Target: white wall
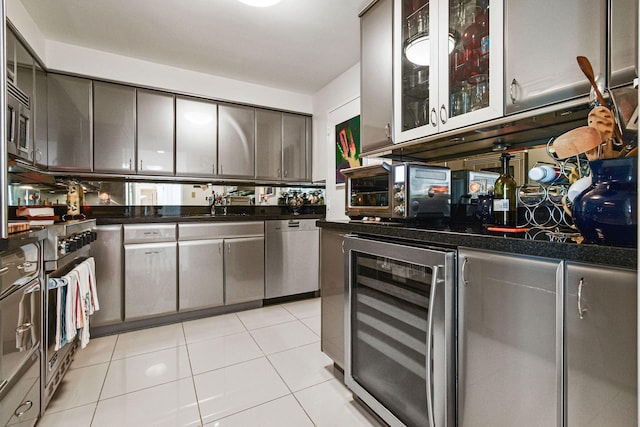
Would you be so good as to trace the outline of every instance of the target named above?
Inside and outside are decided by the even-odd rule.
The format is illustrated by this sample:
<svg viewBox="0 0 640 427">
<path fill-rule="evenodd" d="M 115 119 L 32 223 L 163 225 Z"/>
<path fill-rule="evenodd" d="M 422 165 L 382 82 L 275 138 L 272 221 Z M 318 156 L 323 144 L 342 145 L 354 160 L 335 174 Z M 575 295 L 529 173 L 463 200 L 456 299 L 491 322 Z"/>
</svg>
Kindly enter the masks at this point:
<svg viewBox="0 0 640 427">
<path fill-rule="evenodd" d="M 313 181 L 326 181 L 326 219 L 331 220 L 349 219 L 344 214 L 344 188 L 336 188 L 335 179 L 335 164 L 334 129 L 335 124 L 340 122 L 329 123 L 331 119 L 335 120 L 336 114 L 344 106 L 343 112 L 349 116 L 345 120 L 359 114 L 360 76 L 360 62 L 345 72 L 319 91 L 313 97 Z M 330 117 L 331 112 L 335 113 Z"/>
<path fill-rule="evenodd" d="M 304 113 L 312 113 L 312 95 L 296 93 L 236 80 L 165 65 L 53 41 L 46 40 L 19 0 L 7 0 L 7 17 L 49 70 L 64 72 L 137 85 L 202 96 Z"/>
</svg>

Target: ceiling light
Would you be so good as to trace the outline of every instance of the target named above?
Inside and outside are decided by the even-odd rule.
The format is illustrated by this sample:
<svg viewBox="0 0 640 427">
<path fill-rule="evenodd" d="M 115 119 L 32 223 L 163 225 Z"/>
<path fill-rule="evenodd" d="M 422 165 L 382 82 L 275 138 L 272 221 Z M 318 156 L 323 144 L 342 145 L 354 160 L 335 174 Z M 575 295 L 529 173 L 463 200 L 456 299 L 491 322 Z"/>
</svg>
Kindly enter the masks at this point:
<svg viewBox="0 0 640 427">
<path fill-rule="evenodd" d="M 248 5 L 256 7 L 267 7 L 272 6 L 278 3 L 279 3 L 280 0 L 238 0 L 241 2 Z"/>
<path fill-rule="evenodd" d="M 426 66 L 430 64 L 430 40 L 428 35 L 423 35 L 412 40 L 408 43 L 405 49 L 405 54 L 408 60 L 413 63 L 420 66 Z"/>
</svg>

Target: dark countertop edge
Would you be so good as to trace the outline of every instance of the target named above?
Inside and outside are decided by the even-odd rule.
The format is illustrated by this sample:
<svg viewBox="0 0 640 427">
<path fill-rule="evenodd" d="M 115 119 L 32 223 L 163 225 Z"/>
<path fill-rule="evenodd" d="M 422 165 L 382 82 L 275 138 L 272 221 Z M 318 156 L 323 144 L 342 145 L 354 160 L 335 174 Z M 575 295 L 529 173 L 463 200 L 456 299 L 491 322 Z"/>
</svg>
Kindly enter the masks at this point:
<svg viewBox="0 0 640 427">
<path fill-rule="evenodd" d="M 342 231 L 397 238 L 450 247 L 465 247 L 532 256 L 560 259 L 568 261 L 603 265 L 637 270 L 638 253 L 636 248 L 626 248 L 585 244 L 551 242 L 509 237 L 447 231 L 418 229 L 407 227 L 393 227 L 381 225 L 352 223 L 347 221 L 336 221 L 318 220 L 318 227 Z"/>
<path fill-rule="evenodd" d="M 277 220 L 291 220 L 314 219 L 322 220 L 325 215 L 313 214 L 289 215 L 205 215 L 171 216 L 150 216 L 128 217 L 95 217 L 97 225 L 129 224 L 142 223 L 157 223 L 190 222 L 215 222 L 230 221 L 235 222 L 254 221 Z"/>
<path fill-rule="evenodd" d="M 42 241 L 47 238 L 47 231 L 45 227 L 35 227 L 30 230 L 11 234 L 7 239 L 0 239 L 0 250 L 5 251 L 10 251 L 18 248 L 26 244 Z"/>
</svg>

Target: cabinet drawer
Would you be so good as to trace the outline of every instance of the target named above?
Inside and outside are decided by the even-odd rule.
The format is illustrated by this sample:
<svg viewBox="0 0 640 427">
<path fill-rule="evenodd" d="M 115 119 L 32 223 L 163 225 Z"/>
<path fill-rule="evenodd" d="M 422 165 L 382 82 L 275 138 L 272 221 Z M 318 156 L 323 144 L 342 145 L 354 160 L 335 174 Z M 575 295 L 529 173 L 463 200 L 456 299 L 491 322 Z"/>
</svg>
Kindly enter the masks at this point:
<svg viewBox="0 0 640 427">
<path fill-rule="evenodd" d="M 35 352 L 31 357 L 28 363 L 29 367 L 21 373 L 16 383 L 11 386 L 9 390 L 0 394 L 0 425 L 4 426 L 9 425 L 32 426 L 36 424 L 40 409 L 40 361 L 39 352 Z"/>
<path fill-rule="evenodd" d="M 164 242 L 176 240 L 176 224 L 142 224 L 124 225 L 124 244 L 139 243 Z"/>
<path fill-rule="evenodd" d="M 178 224 L 178 239 L 181 241 L 196 240 L 203 240 L 215 238 L 245 237 L 256 236 L 264 236 L 264 223 L 261 221 L 249 221 L 247 222 L 220 222 L 216 223 L 212 222 L 208 223 L 182 223 Z"/>
</svg>

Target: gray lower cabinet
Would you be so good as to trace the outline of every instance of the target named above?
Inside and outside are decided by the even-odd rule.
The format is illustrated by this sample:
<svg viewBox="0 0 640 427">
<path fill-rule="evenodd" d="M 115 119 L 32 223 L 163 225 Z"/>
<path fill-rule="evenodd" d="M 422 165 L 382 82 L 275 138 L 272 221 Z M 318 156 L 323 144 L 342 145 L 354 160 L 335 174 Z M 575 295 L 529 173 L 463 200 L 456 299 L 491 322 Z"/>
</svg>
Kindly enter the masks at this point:
<svg viewBox="0 0 640 427">
<path fill-rule="evenodd" d="M 92 81 L 88 79 L 48 73 L 48 164 L 50 170 L 73 171 L 92 171 L 92 127 L 90 109 L 91 109 Z"/>
<path fill-rule="evenodd" d="M 93 87 L 94 163 L 94 172 L 109 172 L 134 173 L 136 164 L 135 153 L 136 112 L 136 90 L 132 87 L 104 82 L 94 81 Z"/>
<path fill-rule="evenodd" d="M 217 104 L 207 101 L 184 97 L 176 97 L 176 174 L 182 176 L 203 176 L 208 177 L 215 176 L 217 172 Z"/>
<path fill-rule="evenodd" d="M 124 274 L 125 306 L 124 315 L 125 321 L 136 320 L 159 315 L 176 313 L 177 307 L 177 257 L 176 224 L 137 224 L 135 225 L 124 225 Z"/>
<path fill-rule="evenodd" d="M 637 272 L 587 264 L 567 263 L 566 272 L 565 343 L 566 397 L 566 426 L 604 426 L 629 427 L 638 425 L 637 402 Z"/>
<path fill-rule="evenodd" d="M 138 174 L 159 175 L 174 175 L 174 121 L 174 95 L 155 91 L 137 89 L 137 170 Z"/>
<path fill-rule="evenodd" d="M 218 172 L 220 175 L 236 177 L 246 177 L 251 178 L 255 177 L 255 108 L 237 105 L 219 104 L 219 126 L 218 130 L 219 158 Z"/>
<path fill-rule="evenodd" d="M 100 310 L 96 311 L 91 318 L 91 326 L 93 327 L 109 325 L 122 322 L 123 318 L 123 264 L 124 260 L 123 253 L 123 238 L 122 225 L 101 225 L 96 227 L 97 239 L 91 246 L 91 255 L 95 260 L 96 277 L 98 300 L 100 304 Z"/>
<path fill-rule="evenodd" d="M 562 282 L 562 262 L 557 260 L 519 256 L 460 248 L 458 263 L 458 368 L 457 417 L 459 426 L 525 427 L 561 425 L 559 366 L 557 360 L 558 333 L 557 329 L 558 297 L 557 284 Z"/>
<path fill-rule="evenodd" d="M 326 229 L 320 229 L 320 279 L 321 301 L 321 349 L 328 356 L 340 367 L 344 367 L 344 336 L 345 286 L 344 255 L 342 248 L 344 234 L 338 231 Z"/>
<path fill-rule="evenodd" d="M 232 304 L 251 301 L 260 300 L 264 298 L 264 275 L 265 271 L 264 258 L 264 237 L 246 237 L 242 238 L 225 239 L 224 243 L 225 299 L 225 304 Z"/>
<path fill-rule="evenodd" d="M 223 239 L 208 239 L 205 240 L 179 241 L 178 245 L 179 267 L 178 271 L 179 281 L 179 293 L 178 304 L 179 312 L 224 305 L 224 266 L 223 262 L 224 256 L 223 247 L 224 243 Z"/>
</svg>

